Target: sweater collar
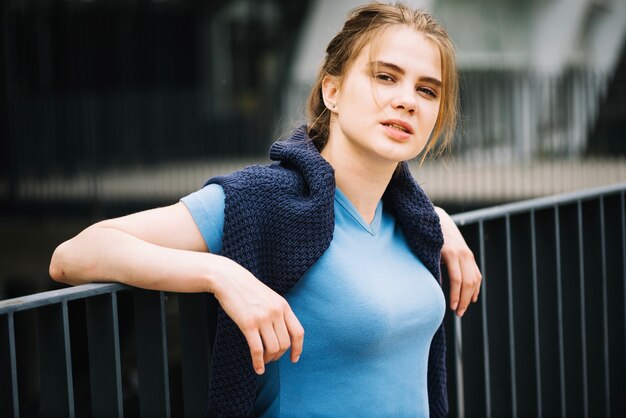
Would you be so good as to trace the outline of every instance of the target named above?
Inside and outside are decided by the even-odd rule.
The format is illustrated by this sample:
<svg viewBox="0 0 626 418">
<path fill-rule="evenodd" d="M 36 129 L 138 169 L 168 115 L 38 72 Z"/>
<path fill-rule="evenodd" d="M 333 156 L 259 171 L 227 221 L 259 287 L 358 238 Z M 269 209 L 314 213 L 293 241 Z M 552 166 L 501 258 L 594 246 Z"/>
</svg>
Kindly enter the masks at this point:
<svg viewBox="0 0 626 418">
<path fill-rule="evenodd" d="M 407 161 L 400 163 L 389 184 L 383 196 L 383 200 L 391 212 L 399 221 L 405 235 L 412 235 L 414 239 L 409 240 L 411 248 L 422 260 L 437 278 L 439 274 L 439 260 L 432 260 L 432 253 L 437 254 L 443 244 L 443 237 L 441 232 L 439 219 L 430 200 L 416 182 L 411 173 Z M 305 124 L 296 129 L 289 139 L 274 143 L 270 150 L 270 158 L 286 166 L 295 166 L 300 172 L 313 195 L 318 190 L 322 194 L 328 193 L 329 189 L 335 190 L 334 169 L 320 154 L 313 142 L 308 136 Z M 430 256 L 426 257 L 427 252 Z"/>
<path fill-rule="evenodd" d="M 294 131 L 292 135 L 289 139 L 275 142 L 270 149 L 270 157 L 273 161 L 277 161 L 287 168 L 290 167 L 295 167 L 302 177 L 308 187 L 308 191 L 312 196 L 319 195 L 325 196 L 334 194 L 335 187 L 334 168 L 320 154 L 313 142 L 308 136 L 306 125 L 302 125 Z"/>
</svg>

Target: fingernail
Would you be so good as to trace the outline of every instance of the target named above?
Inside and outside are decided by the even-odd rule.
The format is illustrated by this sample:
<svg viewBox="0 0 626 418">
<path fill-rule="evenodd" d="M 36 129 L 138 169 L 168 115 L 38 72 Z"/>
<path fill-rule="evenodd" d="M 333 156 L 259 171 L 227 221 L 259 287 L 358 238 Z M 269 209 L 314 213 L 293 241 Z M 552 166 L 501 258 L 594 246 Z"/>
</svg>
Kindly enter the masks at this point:
<svg viewBox="0 0 626 418">
<path fill-rule="evenodd" d="M 295 360 L 295 362 L 298 362 L 300 358 L 300 356 L 297 356 Z"/>
<path fill-rule="evenodd" d="M 461 317 L 462 317 L 465 312 L 465 309 L 463 309 L 459 311 L 458 316 Z"/>
<path fill-rule="evenodd" d="M 454 303 L 453 304 L 451 309 L 453 310 L 456 310 L 458 306 L 458 302 L 456 302 Z"/>
<path fill-rule="evenodd" d="M 256 371 L 257 374 L 262 375 L 264 372 L 264 368 L 257 368 Z"/>
</svg>

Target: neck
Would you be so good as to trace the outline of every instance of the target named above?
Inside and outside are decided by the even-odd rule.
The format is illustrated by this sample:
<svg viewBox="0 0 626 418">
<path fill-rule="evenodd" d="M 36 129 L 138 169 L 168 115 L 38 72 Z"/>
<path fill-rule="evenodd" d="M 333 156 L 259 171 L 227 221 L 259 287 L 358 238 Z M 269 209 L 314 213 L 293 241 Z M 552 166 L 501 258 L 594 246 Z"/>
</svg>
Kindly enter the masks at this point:
<svg viewBox="0 0 626 418">
<path fill-rule="evenodd" d="M 366 222 L 371 223 L 374 217 L 377 206 L 385 191 L 397 166 L 396 162 L 382 162 L 367 158 L 367 156 L 355 154 L 354 150 L 344 143 L 343 145 L 337 141 L 329 141 L 321 152 L 322 157 L 327 160 L 334 169 L 336 185 L 351 202 Z"/>
</svg>

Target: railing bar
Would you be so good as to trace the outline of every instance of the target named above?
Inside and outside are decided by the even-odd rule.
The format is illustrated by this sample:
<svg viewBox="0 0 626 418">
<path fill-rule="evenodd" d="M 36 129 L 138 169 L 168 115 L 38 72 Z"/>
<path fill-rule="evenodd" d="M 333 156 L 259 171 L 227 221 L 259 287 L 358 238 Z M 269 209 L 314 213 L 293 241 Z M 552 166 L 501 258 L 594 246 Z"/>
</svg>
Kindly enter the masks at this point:
<svg viewBox="0 0 626 418">
<path fill-rule="evenodd" d="M 564 357 L 565 353 L 564 342 L 563 311 L 562 282 L 561 250 L 560 241 L 560 224 L 559 210 L 558 206 L 554 206 L 555 220 L 556 248 L 557 272 L 556 276 L 557 282 L 557 311 L 558 323 L 559 345 L 559 369 L 560 387 L 561 415 L 564 418 L 566 417 L 566 387 L 565 372 Z"/>
<path fill-rule="evenodd" d="M 508 214 L 505 218 L 506 224 L 506 240 L 507 262 L 508 310 L 509 334 L 510 348 L 509 352 L 511 372 L 511 382 L 512 416 L 517 418 L 517 404 L 516 371 L 516 365 L 515 361 L 516 357 L 515 346 L 514 315 L 513 285 L 511 237 L 510 217 Z"/>
<path fill-rule="evenodd" d="M 120 352 L 118 330 L 117 293 L 113 292 L 108 295 L 100 295 L 86 300 L 85 308 L 87 331 L 91 404 L 92 415 L 96 417 L 103 416 L 114 416 L 119 417 L 123 416 L 123 411 Z"/>
<path fill-rule="evenodd" d="M 11 380 L 12 392 L 13 414 L 14 418 L 19 418 L 20 414 L 19 409 L 18 380 L 17 379 L 17 363 L 15 343 L 15 334 L 14 317 L 13 313 L 9 313 L 8 316 L 9 352 L 11 368 Z"/>
<path fill-rule="evenodd" d="M 140 398 L 140 416 L 162 416 L 167 417 L 171 416 L 168 364 L 168 352 L 166 328 L 165 303 L 165 292 L 150 291 L 136 288 L 133 292 L 134 298 L 138 374 Z"/>
<path fill-rule="evenodd" d="M 164 382 L 165 405 L 166 411 L 166 415 L 168 418 L 171 416 L 170 399 L 169 372 L 168 355 L 167 332 L 166 320 L 165 303 L 165 292 L 159 292 L 160 296 L 160 312 L 161 334 L 163 351 L 162 362 L 163 360 Z"/>
<path fill-rule="evenodd" d="M 491 392 L 490 369 L 489 342 L 488 336 L 487 309 L 487 273 L 485 257 L 484 232 L 484 223 L 480 220 L 479 225 L 480 259 L 481 269 L 484 279 L 482 283 L 481 295 L 482 299 L 482 310 L 481 308 L 482 318 L 483 343 L 485 390 L 486 414 L 487 418 L 491 418 Z"/>
<path fill-rule="evenodd" d="M 535 381 L 537 401 L 537 410 L 536 414 L 537 418 L 542 418 L 541 376 L 540 344 L 539 321 L 538 283 L 537 272 L 537 260 L 535 222 L 535 211 L 531 210 L 530 214 L 531 228 L 531 255 L 532 277 L 533 301 L 533 325 L 535 357 Z"/>
<path fill-rule="evenodd" d="M 63 322 L 64 344 L 65 361 L 66 369 L 68 405 L 69 416 L 73 418 L 75 414 L 74 405 L 74 396 L 73 383 L 72 368 L 71 349 L 70 340 L 69 319 L 67 302 L 66 301 L 62 303 L 62 318 Z"/>
<path fill-rule="evenodd" d="M 601 245 L 602 271 L 602 287 L 603 309 L 603 318 L 604 356 L 604 376 L 605 394 L 606 416 L 610 418 L 610 382 L 609 375 L 610 371 L 609 366 L 609 347 L 608 314 L 608 289 L 607 276 L 606 253 L 605 230 L 604 201 L 604 196 L 600 196 L 600 223 Z"/>
<path fill-rule="evenodd" d="M 579 265 L 580 272 L 579 277 L 579 288 L 580 294 L 579 298 L 581 318 L 580 324 L 581 328 L 581 352 L 583 393 L 583 417 L 589 417 L 588 404 L 588 378 L 586 326 L 585 295 L 584 276 L 584 256 L 583 233 L 582 202 L 580 199 L 577 204 L 578 235 Z"/>
<path fill-rule="evenodd" d="M 621 335 L 624 335 L 624 342 L 626 346 L 626 200 L 625 198 L 626 192 L 622 191 L 621 196 L 621 208 L 620 212 L 621 216 L 622 236 L 622 256 L 623 278 L 622 277 L 623 285 L 623 295 L 622 304 L 624 311 L 624 333 Z M 624 356 L 626 361 L 626 350 L 624 350 Z"/>
<path fill-rule="evenodd" d="M 463 356 L 462 333 L 462 324 L 461 320 L 458 316 L 454 315 L 454 322 L 455 332 L 454 336 L 455 344 L 455 358 L 456 380 L 456 388 L 457 410 L 457 418 L 465 418 L 464 393 L 464 387 Z"/>
<path fill-rule="evenodd" d="M 202 416 L 206 414 L 205 406 L 209 385 L 210 365 L 217 310 L 217 302 L 214 297 L 206 294 L 181 294 L 178 299 L 180 338 L 180 359 L 184 417 L 191 417 Z"/>
<path fill-rule="evenodd" d="M 59 290 L 49 291 L 12 299 L 0 301 L 0 314 L 7 314 L 11 312 L 15 312 L 32 309 L 73 300 L 80 299 L 126 289 L 130 289 L 126 285 L 114 283 L 96 283 L 70 287 Z"/>
<path fill-rule="evenodd" d="M 533 209 L 537 210 L 549 208 L 556 206 L 597 198 L 598 195 L 610 194 L 620 192 L 626 188 L 626 182 L 613 185 L 589 189 L 579 192 L 566 193 L 557 195 L 533 199 L 497 206 L 490 208 L 476 210 L 454 215 L 451 218 L 459 225 L 464 225 L 486 221 L 497 218 L 500 218 L 506 214 L 513 215 L 519 213 L 525 213 Z"/>
<path fill-rule="evenodd" d="M 117 298 L 117 291 L 113 291 L 111 294 L 111 301 L 113 321 L 113 336 L 115 365 L 116 385 L 117 405 L 118 417 L 123 418 L 123 390 L 122 385 L 121 362 L 119 327 L 119 320 Z"/>
</svg>

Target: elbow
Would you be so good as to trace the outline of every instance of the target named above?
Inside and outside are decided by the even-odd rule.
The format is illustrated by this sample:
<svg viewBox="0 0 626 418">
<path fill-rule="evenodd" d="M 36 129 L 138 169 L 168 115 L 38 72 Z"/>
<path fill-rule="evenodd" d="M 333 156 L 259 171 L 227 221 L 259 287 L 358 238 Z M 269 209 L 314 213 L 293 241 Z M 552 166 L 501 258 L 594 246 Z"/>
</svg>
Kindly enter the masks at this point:
<svg viewBox="0 0 626 418">
<path fill-rule="evenodd" d="M 64 283 L 68 283 L 66 275 L 66 269 L 63 260 L 64 246 L 65 242 L 56 248 L 52 255 L 49 267 L 49 274 L 52 279 L 57 282 Z"/>
<path fill-rule="evenodd" d="M 85 234 L 88 228 L 76 236 L 58 245 L 51 256 L 49 267 L 49 275 L 54 281 L 71 285 L 78 285 L 91 282 L 96 275 L 95 273 L 97 265 L 96 261 L 98 248 L 93 249 L 93 244 L 94 238 L 90 238 L 90 233 Z"/>
</svg>

